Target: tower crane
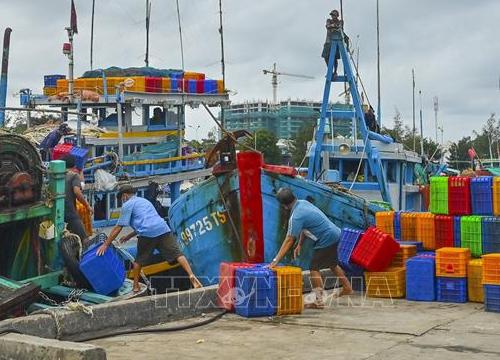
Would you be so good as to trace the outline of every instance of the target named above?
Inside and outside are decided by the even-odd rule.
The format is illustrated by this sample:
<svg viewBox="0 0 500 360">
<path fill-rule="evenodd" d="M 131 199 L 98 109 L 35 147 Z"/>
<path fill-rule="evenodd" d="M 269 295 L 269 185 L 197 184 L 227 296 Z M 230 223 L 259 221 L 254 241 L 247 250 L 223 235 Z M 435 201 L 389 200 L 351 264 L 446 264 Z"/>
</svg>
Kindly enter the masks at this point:
<svg viewBox="0 0 500 360">
<path fill-rule="evenodd" d="M 288 76 L 306 79 L 314 79 L 314 77 L 304 75 L 294 74 L 282 72 L 278 72 L 276 67 L 276 63 L 274 63 L 273 66 L 272 70 L 268 70 L 264 69 L 263 72 L 265 75 L 270 74 L 272 75 L 272 81 L 271 81 L 273 89 L 273 104 L 277 104 L 277 94 L 278 80 L 278 76 Z"/>
</svg>

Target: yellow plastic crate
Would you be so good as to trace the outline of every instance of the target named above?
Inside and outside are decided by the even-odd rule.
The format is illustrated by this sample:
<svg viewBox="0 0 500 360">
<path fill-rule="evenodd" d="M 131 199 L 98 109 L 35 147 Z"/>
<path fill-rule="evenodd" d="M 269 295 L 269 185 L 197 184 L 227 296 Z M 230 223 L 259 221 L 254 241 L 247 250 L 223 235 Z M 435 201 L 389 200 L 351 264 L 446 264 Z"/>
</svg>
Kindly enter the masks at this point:
<svg viewBox="0 0 500 360">
<path fill-rule="evenodd" d="M 172 83 L 170 78 L 162 77 L 162 92 L 165 93 L 170 93 L 171 91 Z"/>
<path fill-rule="evenodd" d="M 376 227 L 378 228 L 385 233 L 389 234 L 394 237 L 394 211 L 380 211 L 375 214 L 376 223 Z"/>
<path fill-rule="evenodd" d="M 444 277 L 461 277 L 459 278 L 467 277 L 467 267 L 471 258 L 470 249 L 466 248 L 460 248 L 444 247 L 436 250 L 436 275 Z"/>
<path fill-rule="evenodd" d="M 416 241 L 416 227 L 417 217 L 416 213 L 401 213 L 400 217 L 401 237 L 401 241 Z"/>
<path fill-rule="evenodd" d="M 410 258 L 416 255 L 417 251 L 416 245 L 400 245 L 400 249 L 394 258 L 390 266 L 393 267 L 405 267 L 406 265 L 406 261 Z"/>
<path fill-rule="evenodd" d="M 145 77 L 143 76 L 133 76 L 135 77 L 130 77 L 130 79 L 134 80 L 134 85 L 128 88 L 126 88 L 126 91 L 137 92 L 145 92 Z"/>
<path fill-rule="evenodd" d="M 56 90 L 57 94 L 64 92 L 68 92 L 68 80 L 66 79 L 58 79 L 56 85 Z"/>
<path fill-rule="evenodd" d="M 51 87 L 44 87 L 43 90 L 43 94 L 46 96 L 51 96 L 56 95 L 57 91 L 57 88 Z"/>
<path fill-rule="evenodd" d="M 435 237 L 435 215 L 430 213 L 417 213 L 416 228 L 416 241 L 422 242 L 424 249 L 429 250 L 434 250 L 436 246 Z"/>
<path fill-rule="evenodd" d="M 219 94 L 223 94 L 225 91 L 224 84 L 223 80 L 217 80 L 217 91 Z"/>
<path fill-rule="evenodd" d="M 495 176 L 493 179 L 493 211 L 495 216 L 500 216 L 500 177 Z"/>
<path fill-rule="evenodd" d="M 406 272 L 405 268 L 399 267 L 392 267 L 383 272 L 365 272 L 366 292 L 368 297 L 397 298 L 401 298 L 405 296 L 406 284 Z"/>
<path fill-rule="evenodd" d="M 303 298 L 302 294 L 303 290 L 302 277 L 302 272 L 301 268 L 289 266 L 282 266 L 273 268 L 277 276 L 278 300 L 278 304 L 277 315 L 285 315 L 298 314 L 302 313 L 303 307 Z"/>
<path fill-rule="evenodd" d="M 493 254 L 482 255 L 483 265 L 483 284 L 492 285 L 500 285 L 500 255 L 498 252 Z"/>
<path fill-rule="evenodd" d="M 205 75 L 204 73 L 194 72 L 185 71 L 184 74 L 184 79 L 189 80 L 203 80 L 205 79 Z"/>
<path fill-rule="evenodd" d="M 482 282 L 483 264 L 483 259 L 474 259 L 469 261 L 467 270 L 468 276 L 468 295 L 469 301 L 483 303 L 484 301 L 484 291 Z"/>
</svg>

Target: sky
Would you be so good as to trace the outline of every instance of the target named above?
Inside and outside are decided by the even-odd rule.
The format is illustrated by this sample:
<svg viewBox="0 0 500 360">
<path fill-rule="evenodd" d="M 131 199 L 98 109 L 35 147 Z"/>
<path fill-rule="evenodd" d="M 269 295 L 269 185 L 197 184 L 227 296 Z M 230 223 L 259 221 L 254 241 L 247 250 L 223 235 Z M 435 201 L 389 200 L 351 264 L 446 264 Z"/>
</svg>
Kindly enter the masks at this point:
<svg viewBox="0 0 500 360">
<path fill-rule="evenodd" d="M 391 126 L 397 107 L 405 124 L 412 127 L 412 67 L 416 72 L 417 110 L 417 126 L 419 106 L 418 90 L 422 90 L 422 107 L 424 136 L 435 137 L 433 99 L 436 95 L 439 100 L 438 123 L 444 128 L 444 142 L 471 135 L 474 129 L 480 129 L 492 112 L 500 114 L 498 19 L 500 0 L 380 0 L 381 100 L 382 124 Z M 292 1 L 288 0 L 223 0 L 226 71 L 226 85 L 231 90 L 233 102 L 272 99 L 271 78 L 261 72 L 276 62 L 279 71 L 312 76 L 312 80 L 282 76 L 279 80 L 278 98 L 321 100 L 326 68 L 320 55 L 325 38 L 325 21 L 332 8 L 339 8 L 339 0 Z M 66 38 L 64 27 L 69 25 L 70 0 L 0 0 L 0 31 L 8 26 L 12 28 L 9 73 L 8 104 L 14 106 L 20 102 L 16 94 L 21 88 L 32 88 L 35 94 L 42 91 L 43 75 L 67 72 L 67 60 L 61 50 Z M 145 47 L 145 0 L 96 0 L 94 40 L 94 68 L 113 66 L 143 66 Z M 185 66 L 187 70 L 203 72 L 212 78 L 221 78 L 218 0 L 179 0 L 183 35 Z M 376 25 L 376 0 L 344 0 L 345 31 L 350 37 L 354 48 L 359 47 L 359 70 L 371 103 L 377 107 Z M 150 65 L 161 68 L 181 68 L 181 57 L 175 0 L 151 0 Z M 75 39 L 75 74 L 79 76 L 90 67 L 90 44 L 91 0 L 75 0 L 79 32 Z M 215 125 L 203 109 L 187 111 L 187 138 L 202 137 Z M 335 95 L 344 89 L 333 89 Z"/>
</svg>

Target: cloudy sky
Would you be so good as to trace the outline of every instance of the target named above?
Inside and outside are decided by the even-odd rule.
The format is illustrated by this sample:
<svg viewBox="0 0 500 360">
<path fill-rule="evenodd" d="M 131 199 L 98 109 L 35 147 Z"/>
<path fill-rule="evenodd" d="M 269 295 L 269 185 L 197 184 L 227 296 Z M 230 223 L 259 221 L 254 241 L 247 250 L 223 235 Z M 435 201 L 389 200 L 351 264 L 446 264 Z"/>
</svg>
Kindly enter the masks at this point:
<svg viewBox="0 0 500 360">
<path fill-rule="evenodd" d="M 381 30 L 382 123 L 391 124 L 397 106 L 405 123 L 411 126 L 412 118 L 411 68 L 415 68 L 417 88 L 422 90 L 424 136 L 434 136 L 433 96 L 438 96 L 440 108 L 438 116 L 444 127 L 445 140 L 454 140 L 481 127 L 492 111 L 500 114 L 498 20 L 500 13 L 500 0 L 380 0 Z M 289 77 L 281 77 L 278 92 L 279 99 L 320 99 L 323 91 L 325 67 L 320 55 L 325 37 L 324 23 L 329 11 L 339 5 L 337 0 L 292 1 L 288 0 L 223 0 L 227 70 L 227 87 L 237 92 L 232 98 L 234 102 L 272 98 L 271 78 L 262 74 L 262 69 L 271 67 L 275 61 L 281 71 L 312 76 L 315 80 L 306 80 Z M 15 106 L 19 99 L 12 94 L 27 86 L 41 93 L 44 74 L 63 73 L 67 70 L 66 57 L 61 53 L 62 44 L 66 39 L 64 28 L 69 22 L 70 0 L 0 0 L 0 28 L 12 27 L 8 103 Z M 121 66 L 142 66 L 144 62 L 145 32 L 144 27 L 145 0 L 96 0 L 94 67 Z M 220 78 L 220 46 L 218 34 L 218 0 L 180 0 L 186 69 L 204 72 L 212 78 Z M 372 103 L 376 105 L 376 25 L 375 0 L 344 0 L 345 31 L 360 48 L 360 71 Z M 162 68 L 179 68 L 181 64 L 175 0 L 152 0 L 150 65 Z M 76 0 L 79 33 L 75 38 L 76 76 L 89 69 L 91 0 Z M 194 128 L 200 125 L 199 138 L 215 125 L 202 110 L 188 112 L 188 137 L 195 136 Z"/>
</svg>

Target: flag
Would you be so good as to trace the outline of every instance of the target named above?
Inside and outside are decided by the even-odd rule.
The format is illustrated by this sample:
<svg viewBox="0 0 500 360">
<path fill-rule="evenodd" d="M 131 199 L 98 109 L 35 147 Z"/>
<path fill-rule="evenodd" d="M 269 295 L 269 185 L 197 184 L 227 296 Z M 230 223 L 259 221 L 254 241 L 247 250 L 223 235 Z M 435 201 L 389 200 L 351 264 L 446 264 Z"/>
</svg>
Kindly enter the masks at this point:
<svg viewBox="0 0 500 360">
<path fill-rule="evenodd" d="M 468 154 L 471 160 L 472 160 L 476 157 L 476 153 L 474 149 L 475 148 L 471 148 L 468 150 Z"/>
<path fill-rule="evenodd" d="M 77 18 L 76 9 L 74 3 L 74 1 L 72 0 L 71 3 L 71 13 L 70 22 L 70 26 L 74 34 L 76 34 L 78 33 L 77 22 Z"/>
</svg>

